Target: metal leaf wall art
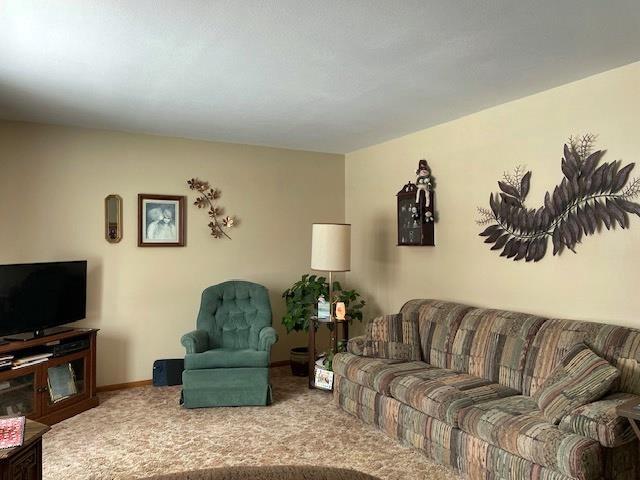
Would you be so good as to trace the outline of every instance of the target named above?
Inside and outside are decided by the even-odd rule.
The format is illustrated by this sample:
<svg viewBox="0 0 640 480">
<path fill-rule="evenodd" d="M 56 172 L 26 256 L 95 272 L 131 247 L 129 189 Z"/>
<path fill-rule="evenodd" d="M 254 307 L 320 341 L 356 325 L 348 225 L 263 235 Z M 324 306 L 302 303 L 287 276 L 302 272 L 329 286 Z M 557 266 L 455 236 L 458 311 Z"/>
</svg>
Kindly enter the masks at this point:
<svg viewBox="0 0 640 480">
<path fill-rule="evenodd" d="M 640 194 L 640 179 L 628 180 L 635 164 L 631 163 L 621 168 L 621 161 L 599 163 L 606 150 L 594 150 L 595 135 L 587 134 L 580 137 L 571 137 L 565 146 L 561 166 L 564 177 L 554 190 L 545 194 L 544 205 L 536 209 L 527 208 L 525 202 L 531 183 L 531 172 L 518 167 L 513 174 L 505 174 L 503 180 L 498 182 L 499 192 L 491 194 L 489 200 L 490 208 L 477 208 L 480 216 L 476 223 L 486 227 L 479 235 L 485 237 L 485 243 L 490 244 L 492 250 L 501 250 L 500 256 L 512 259 L 537 262 L 544 257 L 550 240 L 553 247 L 553 255 L 560 255 L 566 247 L 575 253 L 577 245 L 586 237 L 602 230 L 603 225 L 607 230 L 618 227 L 625 229 L 629 227 L 629 214 L 640 215 L 640 204 L 631 201 Z"/>
<path fill-rule="evenodd" d="M 211 236 L 217 239 L 225 237 L 231 240 L 231 238 L 225 231 L 237 225 L 238 222 L 235 216 L 224 216 L 224 209 L 216 204 L 221 195 L 220 189 L 210 187 L 209 182 L 201 180 L 197 178 L 192 178 L 186 181 L 190 189 L 195 191 L 200 194 L 194 202 L 194 205 L 201 209 L 207 209 L 207 213 L 210 219 L 208 226 L 211 232 Z"/>
</svg>

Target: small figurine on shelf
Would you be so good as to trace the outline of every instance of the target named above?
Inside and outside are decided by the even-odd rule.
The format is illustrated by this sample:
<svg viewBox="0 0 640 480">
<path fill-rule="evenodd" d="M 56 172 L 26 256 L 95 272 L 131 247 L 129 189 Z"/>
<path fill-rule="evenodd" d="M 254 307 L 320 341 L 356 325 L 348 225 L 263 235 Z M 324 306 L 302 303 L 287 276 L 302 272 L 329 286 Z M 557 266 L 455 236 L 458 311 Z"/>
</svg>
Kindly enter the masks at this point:
<svg viewBox="0 0 640 480">
<path fill-rule="evenodd" d="M 418 220 L 420 219 L 419 208 L 419 203 L 417 203 L 410 207 L 411 215 L 412 220 L 413 218 L 413 224 L 409 223 L 408 226 L 409 228 L 413 227 L 414 228 L 418 227 Z"/>
<path fill-rule="evenodd" d="M 416 171 L 417 176 L 416 183 L 417 187 L 415 205 L 416 203 L 416 210 L 413 214 L 414 219 L 419 219 L 420 215 L 420 197 L 424 192 L 425 202 L 424 207 L 426 211 L 425 214 L 425 221 L 429 222 L 433 220 L 432 214 L 429 210 L 430 204 L 430 191 L 432 190 L 431 173 L 426 160 L 419 160 L 419 165 Z"/>
<path fill-rule="evenodd" d="M 318 299 L 317 308 L 318 312 L 317 313 L 317 319 L 330 319 L 330 305 L 328 301 L 324 297 L 324 295 L 320 295 Z"/>
</svg>

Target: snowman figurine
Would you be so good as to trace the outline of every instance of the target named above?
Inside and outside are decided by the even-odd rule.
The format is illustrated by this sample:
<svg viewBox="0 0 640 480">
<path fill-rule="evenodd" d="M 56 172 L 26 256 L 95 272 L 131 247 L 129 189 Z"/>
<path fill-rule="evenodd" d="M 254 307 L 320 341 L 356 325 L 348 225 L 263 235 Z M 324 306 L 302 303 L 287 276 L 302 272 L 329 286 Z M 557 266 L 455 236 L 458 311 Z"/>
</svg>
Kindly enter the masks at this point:
<svg viewBox="0 0 640 480">
<path fill-rule="evenodd" d="M 430 191 L 432 190 L 431 173 L 426 160 L 423 159 L 419 161 L 418 169 L 416 171 L 417 178 L 416 183 L 417 188 L 416 193 L 416 209 L 413 217 L 417 220 L 419 218 L 420 202 L 420 198 L 421 192 L 424 192 L 425 198 L 425 221 L 429 222 L 433 220 L 433 215 L 431 211 L 429 211 L 430 203 Z"/>
</svg>

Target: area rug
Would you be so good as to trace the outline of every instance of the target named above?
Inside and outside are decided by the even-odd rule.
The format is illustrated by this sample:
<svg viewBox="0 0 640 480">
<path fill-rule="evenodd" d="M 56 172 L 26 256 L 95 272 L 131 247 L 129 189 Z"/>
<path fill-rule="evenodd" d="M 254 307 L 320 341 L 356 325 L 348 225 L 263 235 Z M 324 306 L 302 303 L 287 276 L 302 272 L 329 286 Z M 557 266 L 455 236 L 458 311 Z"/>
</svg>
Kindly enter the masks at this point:
<svg viewBox="0 0 640 480">
<path fill-rule="evenodd" d="M 349 469 L 340 469 L 328 467 L 286 466 L 267 466 L 263 467 L 228 467 L 154 476 L 143 480 L 380 480 L 375 477 Z"/>
<path fill-rule="evenodd" d="M 99 406 L 55 425 L 43 438 L 43 471 L 45 480 L 76 480 L 137 479 L 153 476 L 232 466 L 271 466 L 294 465 L 319 466 L 352 469 L 386 480 L 456 480 L 460 478 L 449 468 L 435 464 L 418 451 L 404 446 L 334 406 L 330 393 L 308 389 L 306 378 L 292 377 L 287 367 L 273 369 L 272 377 L 274 404 L 268 407 L 235 407 L 187 410 L 179 406 L 180 387 L 142 387 L 101 394 Z"/>
</svg>

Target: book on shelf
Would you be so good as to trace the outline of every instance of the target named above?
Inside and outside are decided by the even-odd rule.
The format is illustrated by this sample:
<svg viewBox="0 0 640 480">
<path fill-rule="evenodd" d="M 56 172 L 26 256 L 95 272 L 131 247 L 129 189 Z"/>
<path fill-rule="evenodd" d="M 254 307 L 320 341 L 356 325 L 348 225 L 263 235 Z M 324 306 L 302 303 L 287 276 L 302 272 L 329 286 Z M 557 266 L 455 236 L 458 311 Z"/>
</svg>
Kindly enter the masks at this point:
<svg viewBox="0 0 640 480">
<path fill-rule="evenodd" d="M 4 355 L 0 356 L 0 362 L 10 361 L 14 359 L 14 355 Z"/>
<path fill-rule="evenodd" d="M 25 363 L 29 363 L 40 360 L 46 360 L 50 357 L 52 357 L 53 353 L 49 352 L 45 353 L 27 356 L 28 357 L 23 357 L 13 360 L 14 365 L 20 365 Z"/>
<path fill-rule="evenodd" d="M 45 362 L 49 359 L 47 358 L 40 358 L 42 359 L 38 359 L 23 363 L 17 364 L 14 362 L 13 366 L 11 368 L 15 370 L 16 369 L 24 368 L 30 366 Z"/>
<path fill-rule="evenodd" d="M 4 449 L 22 446 L 24 439 L 24 432 L 26 419 L 25 416 L 17 416 L 19 417 L 4 418 L 0 418 L 0 448 Z"/>
<path fill-rule="evenodd" d="M 48 369 L 48 384 L 51 401 L 55 403 L 77 394 L 77 389 L 75 381 L 75 373 L 71 364 L 72 363 L 66 363 Z"/>
</svg>

